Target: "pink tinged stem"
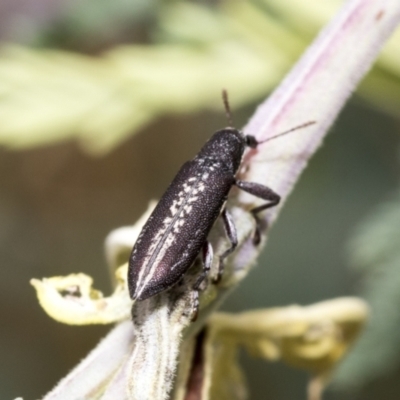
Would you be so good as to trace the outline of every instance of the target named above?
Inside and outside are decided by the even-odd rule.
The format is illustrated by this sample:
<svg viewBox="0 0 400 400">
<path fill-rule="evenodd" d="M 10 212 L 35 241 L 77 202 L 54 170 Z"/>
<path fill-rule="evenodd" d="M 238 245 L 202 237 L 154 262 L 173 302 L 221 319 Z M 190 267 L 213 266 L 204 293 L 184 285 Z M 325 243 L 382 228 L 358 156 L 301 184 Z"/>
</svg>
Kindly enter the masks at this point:
<svg viewBox="0 0 400 400">
<path fill-rule="evenodd" d="M 259 183 L 265 183 L 281 195 L 286 198 L 311 155 L 316 150 L 347 99 L 371 66 L 382 46 L 400 21 L 400 0 L 352 0 L 347 2 L 336 17 L 320 34 L 275 92 L 263 103 L 258 108 L 244 130 L 248 134 L 255 135 L 259 141 L 307 121 L 316 121 L 315 125 L 260 146 L 257 152 L 264 153 L 263 162 L 255 165 L 246 179 L 253 175 L 264 177 Z M 257 151 L 251 151 L 245 159 L 250 163 L 250 159 Z M 276 210 L 271 210 L 269 217 L 276 218 Z"/>
</svg>

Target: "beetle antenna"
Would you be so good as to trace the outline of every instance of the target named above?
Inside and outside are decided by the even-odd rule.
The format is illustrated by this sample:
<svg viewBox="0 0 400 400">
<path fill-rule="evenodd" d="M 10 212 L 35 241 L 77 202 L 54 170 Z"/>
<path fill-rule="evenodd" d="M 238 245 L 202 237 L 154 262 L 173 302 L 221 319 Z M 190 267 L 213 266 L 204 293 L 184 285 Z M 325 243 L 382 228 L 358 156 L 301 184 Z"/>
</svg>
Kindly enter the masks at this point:
<svg viewBox="0 0 400 400">
<path fill-rule="evenodd" d="M 309 121 L 307 122 L 292 128 L 286 131 L 280 133 L 276 135 L 266 139 L 262 141 L 258 141 L 257 144 L 259 144 L 264 143 L 282 136 L 297 130 L 299 130 L 314 124 L 317 122 L 315 121 Z"/>
<path fill-rule="evenodd" d="M 225 109 L 226 116 L 228 121 L 228 125 L 229 127 L 233 127 L 233 121 L 229 103 L 228 98 L 228 94 L 226 89 L 223 89 L 222 92 L 222 96 Z"/>
</svg>

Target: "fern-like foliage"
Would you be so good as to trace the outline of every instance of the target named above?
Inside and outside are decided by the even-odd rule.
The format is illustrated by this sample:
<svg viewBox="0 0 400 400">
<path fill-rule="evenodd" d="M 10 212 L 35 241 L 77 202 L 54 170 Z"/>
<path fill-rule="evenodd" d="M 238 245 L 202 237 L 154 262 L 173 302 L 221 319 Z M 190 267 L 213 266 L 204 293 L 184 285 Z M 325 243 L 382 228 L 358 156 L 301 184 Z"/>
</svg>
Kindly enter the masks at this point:
<svg viewBox="0 0 400 400">
<path fill-rule="evenodd" d="M 221 108 L 219 93 L 223 87 L 228 88 L 237 107 L 261 97 L 273 88 L 304 49 L 311 38 L 342 3 L 337 0 L 322 3 L 315 0 L 303 2 L 294 8 L 291 0 L 264 0 L 258 3 L 244 2 L 223 2 L 213 7 L 181 1 L 163 4 L 157 12 L 157 21 L 149 34 L 154 40 L 148 44 L 117 46 L 99 56 L 90 56 L 72 52 L 21 47 L 10 45 L 0 48 L 0 144 L 12 148 L 21 148 L 41 145 L 57 141 L 75 139 L 87 150 L 96 153 L 108 151 L 153 120 L 168 113 L 185 113 L 207 108 Z M 400 103 L 400 60 L 397 50 L 400 46 L 400 33 L 390 41 L 376 70 L 361 89 L 361 93 L 374 104 L 397 115 Z M 93 30 L 98 29 L 81 21 L 81 25 Z M 136 6 L 145 14 L 150 10 L 140 8 L 139 0 Z M 127 3 L 121 2 L 118 16 Z"/>
<path fill-rule="evenodd" d="M 400 362 L 400 234 L 400 195 L 392 201 L 382 205 L 363 223 L 359 227 L 350 244 L 351 263 L 364 275 L 364 282 L 362 294 L 371 307 L 371 319 L 365 332 L 347 359 L 339 369 L 336 381 L 339 386 L 360 386 L 397 368 Z"/>
</svg>

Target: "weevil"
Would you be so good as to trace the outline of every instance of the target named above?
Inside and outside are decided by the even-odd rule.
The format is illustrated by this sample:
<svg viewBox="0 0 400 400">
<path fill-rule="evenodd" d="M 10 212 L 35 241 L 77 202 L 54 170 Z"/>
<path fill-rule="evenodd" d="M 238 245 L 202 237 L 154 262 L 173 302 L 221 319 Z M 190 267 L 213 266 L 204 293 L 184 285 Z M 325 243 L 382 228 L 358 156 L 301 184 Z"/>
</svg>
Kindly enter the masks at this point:
<svg viewBox="0 0 400 400">
<path fill-rule="evenodd" d="M 254 245 L 259 244 L 261 237 L 261 221 L 258 216 L 261 211 L 278 205 L 281 197 L 271 189 L 261 184 L 239 180 L 235 177 L 241 164 L 245 148 L 255 148 L 260 144 L 297 129 L 310 125 L 315 122 L 308 122 L 290 130 L 262 141 L 257 141 L 255 137 L 244 133 L 232 127 L 232 120 L 226 91 L 223 91 L 223 98 L 229 126 L 214 133 L 194 158 L 183 165 L 162 197 L 144 226 L 132 250 L 129 262 L 128 281 L 130 295 L 133 300 L 144 300 L 168 289 L 179 282 L 201 252 L 203 260 L 203 271 L 192 288 L 197 292 L 210 270 L 213 258 L 213 248 L 206 238 L 220 214 L 231 246 L 219 257 L 218 280 L 222 274 L 224 261 L 235 249 L 238 243 L 235 225 L 225 205 L 230 189 L 235 186 L 268 202 L 251 210 L 255 222 Z"/>
</svg>

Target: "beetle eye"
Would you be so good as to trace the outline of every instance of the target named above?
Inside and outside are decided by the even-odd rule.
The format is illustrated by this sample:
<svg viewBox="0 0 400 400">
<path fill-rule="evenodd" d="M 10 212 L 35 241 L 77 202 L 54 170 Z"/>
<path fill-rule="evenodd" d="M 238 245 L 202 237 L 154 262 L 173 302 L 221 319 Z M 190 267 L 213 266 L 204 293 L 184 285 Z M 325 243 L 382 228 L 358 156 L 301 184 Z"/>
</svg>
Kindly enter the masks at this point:
<svg viewBox="0 0 400 400">
<path fill-rule="evenodd" d="M 256 148 L 258 144 L 258 142 L 254 136 L 250 135 L 246 135 L 246 145 L 251 148 Z"/>
</svg>

